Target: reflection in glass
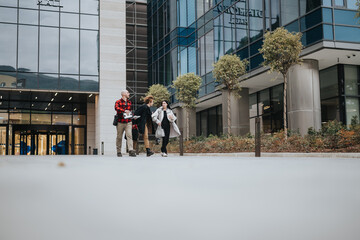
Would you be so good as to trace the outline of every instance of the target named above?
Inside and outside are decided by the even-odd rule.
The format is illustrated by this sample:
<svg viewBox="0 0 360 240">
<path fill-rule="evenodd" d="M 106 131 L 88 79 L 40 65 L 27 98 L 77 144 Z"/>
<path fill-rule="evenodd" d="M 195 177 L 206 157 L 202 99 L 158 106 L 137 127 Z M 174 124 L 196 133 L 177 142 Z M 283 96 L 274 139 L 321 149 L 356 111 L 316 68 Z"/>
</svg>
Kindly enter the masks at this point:
<svg viewBox="0 0 360 240">
<path fill-rule="evenodd" d="M 60 27 L 64 27 L 77 28 L 79 27 L 79 14 L 65 13 L 61 13 L 61 18 Z"/>
<path fill-rule="evenodd" d="M 0 0 L 0 5 L 3 6 L 9 6 L 16 7 L 17 5 L 17 0 Z"/>
<path fill-rule="evenodd" d="M 6 126 L 0 126 L 0 155 L 6 155 L 6 141 L 7 135 Z M 2 116 L 0 112 L 0 123 L 1 121 L 1 116 Z"/>
<path fill-rule="evenodd" d="M 60 10 L 63 12 L 79 12 L 79 0 L 61 0 L 61 5 L 64 7 Z"/>
<path fill-rule="evenodd" d="M 39 74 L 39 89 L 58 89 L 58 75 L 54 74 Z"/>
<path fill-rule="evenodd" d="M 98 75 L 98 50 L 99 52 L 98 45 L 98 32 L 96 31 L 91 31 L 81 30 L 80 33 L 80 74 Z"/>
<path fill-rule="evenodd" d="M 347 8 L 350 9 L 358 9 L 358 6 L 356 4 L 357 0 L 347 0 Z"/>
<path fill-rule="evenodd" d="M 7 110 L 1 110 L 0 113 L 0 124 L 7 124 L 8 122 L 8 115 Z M 0 101 L 1 105 L 3 105 L 3 102 L 1 102 Z"/>
<path fill-rule="evenodd" d="M 352 65 L 346 65 L 344 66 L 345 70 L 345 94 L 348 95 L 357 96 L 359 93 L 359 77 L 358 66 Z"/>
<path fill-rule="evenodd" d="M 99 0 L 81 0 L 81 13 L 95 14 L 99 14 Z"/>
<path fill-rule="evenodd" d="M 40 13 L 36 10 L 19 9 L 19 23 L 29 24 L 33 24 L 37 25 L 38 23 L 38 13 Z"/>
<path fill-rule="evenodd" d="M 280 5 L 279 0 L 272 0 L 271 3 L 271 29 L 273 30 L 279 27 L 280 21 Z"/>
<path fill-rule="evenodd" d="M 72 90 L 76 91 L 79 90 L 79 76 L 75 75 L 61 75 L 60 78 L 60 89 L 65 90 Z"/>
<path fill-rule="evenodd" d="M 86 115 L 81 115 L 76 112 L 74 112 L 73 115 L 73 125 L 86 125 Z"/>
<path fill-rule="evenodd" d="M 17 40 L 16 42 L 17 34 L 17 27 L 16 25 L 8 24 L 0 24 L 0 32 L 3 33 L 7 33 L 5 34 L 0 34 L 0 71 L 15 71 L 16 61 L 16 46 Z"/>
<path fill-rule="evenodd" d="M 38 68 L 38 27 L 36 26 L 31 26 L 19 25 L 18 56 L 18 71 L 29 72 L 37 72 Z"/>
<path fill-rule="evenodd" d="M 44 27 L 40 27 L 40 62 L 39 71 L 42 72 L 57 73 L 58 71 L 58 55 L 59 39 L 59 29 L 55 28 Z"/>
<path fill-rule="evenodd" d="M 90 76 L 81 76 L 80 79 L 80 91 L 92 91 L 96 92 L 99 91 L 99 81 L 98 77 Z"/>
<path fill-rule="evenodd" d="M 55 125 L 71 125 L 72 115 L 70 111 L 70 113 L 58 112 L 54 112 L 53 115 L 52 120 L 52 124 Z"/>
<path fill-rule="evenodd" d="M 15 88 L 16 86 L 16 73 L 14 72 L 0 72 L 0 88 Z"/>
<path fill-rule="evenodd" d="M 343 26 L 335 26 L 335 40 L 340 41 L 359 42 L 360 42 L 360 28 L 347 27 Z"/>
<path fill-rule="evenodd" d="M 76 155 L 80 155 L 85 154 L 85 130 L 84 128 L 80 128 L 76 127 L 78 128 L 74 128 L 74 154 Z"/>
<path fill-rule="evenodd" d="M 17 9 L 15 8 L 10 8 L 0 7 L 0 22 L 16 23 L 17 21 Z"/>
<path fill-rule="evenodd" d="M 358 120 L 359 118 L 359 98 L 346 97 L 346 124 L 349 125 L 351 124 L 351 121 L 353 117 L 357 117 Z"/>
<path fill-rule="evenodd" d="M 336 9 L 334 11 L 334 16 L 335 24 L 353 25 L 356 26 L 358 25 L 358 19 L 356 16 L 356 12 L 346 10 L 342 10 Z"/>
<path fill-rule="evenodd" d="M 9 123 L 12 124 L 30 124 L 30 114 L 29 110 L 25 110 L 21 111 L 17 110 L 11 110 L 9 114 Z"/>
<path fill-rule="evenodd" d="M 91 29 L 98 30 L 99 26 L 99 20 L 98 16 L 86 15 L 81 15 L 80 24 L 81 22 L 80 28 L 87 29 Z"/>
<path fill-rule="evenodd" d="M 38 88 L 37 74 L 35 73 L 23 73 L 19 72 L 17 76 L 17 88 L 21 88 L 36 89 Z"/>
<path fill-rule="evenodd" d="M 259 105 L 259 111 L 258 109 L 259 115 L 261 115 L 267 113 L 269 113 L 271 110 L 270 100 L 269 89 L 264 89 L 266 90 L 261 91 L 259 95 L 259 102 L 258 107 Z"/>
<path fill-rule="evenodd" d="M 51 114 L 46 113 L 32 112 L 31 115 L 31 124 L 36 124 L 47 125 L 51 125 Z"/>
<path fill-rule="evenodd" d="M 19 7 L 28 8 L 38 9 L 40 7 L 37 5 L 38 1 L 20 0 L 19 1 Z"/>
<path fill-rule="evenodd" d="M 79 30 L 67 29 L 61 29 L 60 36 L 60 73 L 74 74 L 78 74 L 79 72 Z"/>
<path fill-rule="evenodd" d="M 262 0 L 253 0 L 249 2 L 249 9 L 250 33 L 250 42 L 251 42 L 261 37 L 262 37 L 263 31 L 263 21 Z M 294 11 L 292 14 L 294 15 Z"/>
<path fill-rule="evenodd" d="M 285 1 L 281 1 L 281 9 L 282 25 L 285 25 L 290 22 L 294 20 L 298 17 L 298 10 L 299 12 L 298 4 L 298 0 L 289 0 Z"/>
<path fill-rule="evenodd" d="M 51 26 L 59 27 L 59 12 L 41 11 L 40 12 L 40 25 Z"/>
<path fill-rule="evenodd" d="M 281 84 L 282 85 L 278 85 L 272 88 L 271 89 L 271 103 L 272 111 L 275 113 L 280 113 L 280 116 L 283 111 L 283 85 Z"/>
<path fill-rule="evenodd" d="M 300 0 L 300 16 L 304 15 L 308 12 L 309 12 L 314 9 L 320 6 L 321 6 L 321 0 Z"/>
<path fill-rule="evenodd" d="M 338 77 L 337 66 L 335 66 L 320 71 L 319 73 L 320 81 L 320 93 L 321 99 L 325 99 L 330 98 L 337 96 L 338 96 Z"/>
<path fill-rule="evenodd" d="M 344 6 L 344 0 L 334 0 L 335 6 Z"/>
</svg>

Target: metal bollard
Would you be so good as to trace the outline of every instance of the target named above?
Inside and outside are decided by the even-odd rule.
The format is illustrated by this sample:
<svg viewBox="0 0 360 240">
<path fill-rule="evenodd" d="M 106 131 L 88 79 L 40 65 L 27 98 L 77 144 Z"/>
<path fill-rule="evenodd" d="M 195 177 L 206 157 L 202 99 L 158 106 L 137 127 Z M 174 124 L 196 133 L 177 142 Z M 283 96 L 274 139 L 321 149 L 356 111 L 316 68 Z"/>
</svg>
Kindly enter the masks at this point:
<svg viewBox="0 0 360 240">
<path fill-rule="evenodd" d="M 183 144 L 184 140 L 183 135 L 183 131 L 181 128 L 180 131 L 181 135 L 179 137 L 179 144 L 180 156 L 183 156 L 184 154 L 184 148 Z"/>
<path fill-rule="evenodd" d="M 260 125 L 260 119 L 261 118 L 257 117 L 255 119 L 255 157 L 260 157 L 261 155 L 261 142 Z"/>
<path fill-rule="evenodd" d="M 104 143 L 102 140 L 101 145 L 101 155 L 104 155 Z"/>
</svg>

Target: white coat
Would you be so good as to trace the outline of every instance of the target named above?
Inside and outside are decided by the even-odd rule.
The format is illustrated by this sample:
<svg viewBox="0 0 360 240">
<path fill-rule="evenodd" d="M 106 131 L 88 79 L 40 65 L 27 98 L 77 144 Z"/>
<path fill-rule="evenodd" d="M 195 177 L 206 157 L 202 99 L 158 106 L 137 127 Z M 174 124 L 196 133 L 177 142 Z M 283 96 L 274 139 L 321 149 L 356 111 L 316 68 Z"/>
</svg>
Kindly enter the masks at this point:
<svg viewBox="0 0 360 240">
<path fill-rule="evenodd" d="M 171 110 L 167 108 L 166 112 L 168 120 L 169 120 L 170 124 L 170 133 L 169 137 L 172 138 L 174 138 L 180 136 L 180 131 L 176 123 L 175 124 L 176 119 L 177 119 L 172 110 Z M 159 107 L 152 115 L 152 120 L 157 124 L 161 123 L 164 117 L 164 112 L 163 107 Z"/>
</svg>

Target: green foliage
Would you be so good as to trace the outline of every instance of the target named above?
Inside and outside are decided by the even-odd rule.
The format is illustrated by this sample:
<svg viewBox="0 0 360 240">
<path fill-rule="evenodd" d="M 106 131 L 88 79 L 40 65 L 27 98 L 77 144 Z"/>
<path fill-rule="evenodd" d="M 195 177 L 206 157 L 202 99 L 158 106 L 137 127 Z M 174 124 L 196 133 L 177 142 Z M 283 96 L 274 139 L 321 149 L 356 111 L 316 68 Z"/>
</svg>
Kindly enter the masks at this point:
<svg viewBox="0 0 360 240">
<path fill-rule="evenodd" d="M 169 101 L 170 99 L 170 94 L 169 92 L 165 86 L 160 84 L 156 84 L 151 86 L 146 94 L 146 96 L 151 95 L 154 97 L 154 105 L 158 107 L 161 106 L 162 101 Z"/>
<path fill-rule="evenodd" d="M 201 85 L 202 81 L 201 77 L 198 76 L 193 73 L 188 73 L 177 77 L 177 79 L 173 82 L 173 86 L 176 90 L 176 96 L 178 100 L 184 104 L 183 108 L 194 108 L 195 106 L 195 102 L 197 98 L 198 91 Z"/>
<path fill-rule="evenodd" d="M 263 64 L 270 67 L 270 72 L 279 72 L 285 76 L 290 67 L 301 62 L 299 56 L 303 46 L 301 42 L 302 33 L 291 33 L 287 30 L 282 27 L 278 27 L 275 31 L 271 32 L 267 32 L 264 37 L 264 42 L 261 49 L 258 50 L 263 54 L 264 62 Z"/>
<path fill-rule="evenodd" d="M 350 129 L 354 129 L 358 124 L 359 126 L 359 120 L 358 116 L 354 115 L 351 120 L 350 127 Z"/>
<path fill-rule="evenodd" d="M 227 89 L 234 92 L 236 96 L 240 96 L 239 94 L 241 90 L 241 87 L 239 82 L 239 78 L 246 73 L 246 68 L 248 64 L 248 60 L 242 60 L 236 55 L 224 55 L 213 66 L 214 66 L 213 74 L 217 82 L 224 84 Z"/>
<path fill-rule="evenodd" d="M 360 0 L 357 0 L 356 5 L 358 6 L 358 10 L 356 16 L 358 18 L 360 18 Z M 360 24 L 360 19 L 359 22 Z"/>
</svg>

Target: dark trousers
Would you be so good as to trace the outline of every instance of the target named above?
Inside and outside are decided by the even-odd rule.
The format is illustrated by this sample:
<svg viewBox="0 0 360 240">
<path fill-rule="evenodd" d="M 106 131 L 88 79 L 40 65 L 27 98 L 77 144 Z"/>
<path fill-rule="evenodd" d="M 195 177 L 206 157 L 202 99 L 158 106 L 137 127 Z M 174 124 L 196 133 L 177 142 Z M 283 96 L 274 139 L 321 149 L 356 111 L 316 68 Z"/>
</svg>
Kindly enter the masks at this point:
<svg viewBox="0 0 360 240">
<path fill-rule="evenodd" d="M 169 124 L 168 126 L 162 126 L 162 129 L 163 127 L 165 133 L 165 137 L 163 137 L 162 145 L 161 150 L 161 152 L 166 153 L 167 153 L 167 149 L 166 148 L 169 142 L 170 128 Z"/>
</svg>

